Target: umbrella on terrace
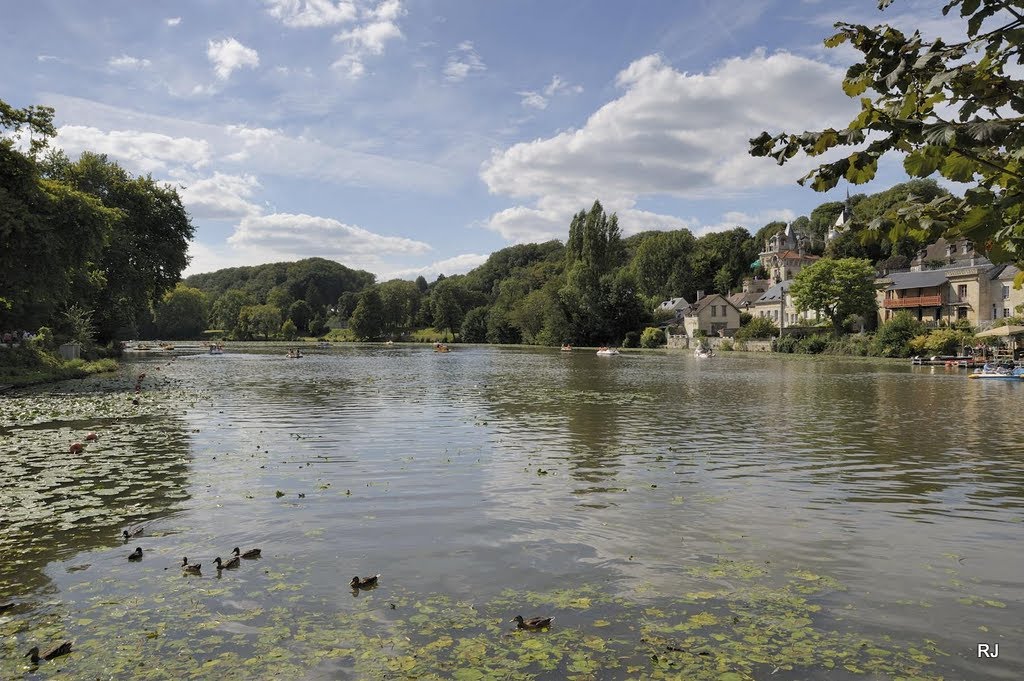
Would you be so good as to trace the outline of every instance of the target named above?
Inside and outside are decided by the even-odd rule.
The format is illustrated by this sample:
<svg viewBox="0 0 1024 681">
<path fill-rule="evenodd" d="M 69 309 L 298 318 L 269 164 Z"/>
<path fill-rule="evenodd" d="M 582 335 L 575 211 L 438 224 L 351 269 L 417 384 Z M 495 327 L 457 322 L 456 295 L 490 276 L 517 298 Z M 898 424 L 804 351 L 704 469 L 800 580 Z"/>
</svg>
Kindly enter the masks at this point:
<svg viewBox="0 0 1024 681">
<path fill-rule="evenodd" d="M 997 327 L 975 334 L 975 338 L 998 337 L 1010 337 L 1024 335 L 1024 326 L 1016 325 L 1008 325 L 1006 326 Z"/>
</svg>

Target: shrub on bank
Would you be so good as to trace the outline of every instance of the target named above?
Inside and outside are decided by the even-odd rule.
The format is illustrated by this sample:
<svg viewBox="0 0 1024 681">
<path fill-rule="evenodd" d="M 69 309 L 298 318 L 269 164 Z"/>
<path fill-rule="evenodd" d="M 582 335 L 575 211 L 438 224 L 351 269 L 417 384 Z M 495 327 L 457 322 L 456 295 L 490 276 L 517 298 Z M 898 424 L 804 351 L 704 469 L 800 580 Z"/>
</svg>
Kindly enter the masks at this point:
<svg viewBox="0 0 1024 681">
<path fill-rule="evenodd" d="M 740 341 L 772 338 L 779 335 L 779 329 L 771 320 L 766 317 L 755 317 L 748 323 L 742 326 L 735 334 L 735 338 Z"/>
<path fill-rule="evenodd" d="M 881 325 L 875 336 L 875 354 L 885 357 L 910 357 L 913 353 L 910 343 L 912 339 L 925 333 L 925 326 L 919 321 L 915 319 L 907 312 L 900 312 L 891 319 Z"/>
<path fill-rule="evenodd" d="M 640 343 L 641 347 L 650 349 L 660 347 L 666 343 L 665 334 L 660 328 L 648 327 L 643 330 L 640 339 Z"/>
</svg>

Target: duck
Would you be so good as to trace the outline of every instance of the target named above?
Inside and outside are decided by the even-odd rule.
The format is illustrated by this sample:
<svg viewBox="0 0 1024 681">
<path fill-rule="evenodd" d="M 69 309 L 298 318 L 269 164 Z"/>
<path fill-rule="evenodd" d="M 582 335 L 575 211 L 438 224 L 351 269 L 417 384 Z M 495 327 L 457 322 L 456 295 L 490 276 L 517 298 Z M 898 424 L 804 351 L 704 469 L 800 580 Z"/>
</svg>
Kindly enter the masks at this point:
<svg viewBox="0 0 1024 681">
<path fill-rule="evenodd" d="M 536 617 L 528 619 L 524 619 L 521 615 L 518 615 L 510 621 L 517 623 L 517 629 L 534 630 L 548 627 L 554 619 L 554 617 Z"/>
<path fill-rule="evenodd" d="M 95 441 L 99 438 L 98 437 L 97 433 L 93 432 L 89 432 L 85 437 L 86 442 L 87 441 Z"/>
<path fill-rule="evenodd" d="M 69 451 L 70 454 L 77 454 L 81 453 L 84 449 L 84 444 L 77 442 L 70 444 Z"/>
<path fill-rule="evenodd" d="M 143 534 L 144 529 L 144 525 L 138 525 L 134 526 L 131 526 L 122 531 L 122 537 L 126 540 L 139 535 Z"/>
<path fill-rule="evenodd" d="M 143 556 L 143 551 L 141 547 L 137 547 L 128 557 L 128 561 L 141 561 Z"/>
<path fill-rule="evenodd" d="M 239 547 L 235 547 L 232 551 L 235 557 L 239 557 L 249 559 L 261 558 L 261 548 L 255 548 L 245 551 L 244 553 L 240 551 Z"/>
<path fill-rule="evenodd" d="M 214 561 L 217 566 L 218 571 L 225 569 L 230 569 L 237 568 L 240 564 L 240 559 L 237 555 L 231 558 L 225 562 L 218 556 Z"/>
<path fill-rule="evenodd" d="M 189 564 L 187 558 L 188 557 L 183 557 L 182 569 L 184 573 L 191 574 L 201 574 L 201 564 Z"/>
<path fill-rule="evenodd" d="M 351 579 L 350 586 L 354 589 L 365 588 L 369 588 L 377 586 L 380 575 L 379 573 L 373 576 L 362 578 L 355 576 Z"/>
<path fill-rule="evenodd" d="M 49 660 L 70 653 L 73 645 L 73 641 L 64 641 L 60 643 L 52 646 L 41 653 L 38 646 L 33 646 L 24 657 L 30 657 L 32 665 L 38 665 L 40 660 Z"/>
</svg>

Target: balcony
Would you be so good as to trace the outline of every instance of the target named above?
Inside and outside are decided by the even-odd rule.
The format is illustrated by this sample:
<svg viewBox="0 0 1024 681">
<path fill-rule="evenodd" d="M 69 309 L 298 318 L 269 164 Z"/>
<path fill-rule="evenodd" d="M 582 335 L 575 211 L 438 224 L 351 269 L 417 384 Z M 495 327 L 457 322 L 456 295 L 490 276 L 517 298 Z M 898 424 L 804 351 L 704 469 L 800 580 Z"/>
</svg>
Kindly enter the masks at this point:
<svg viewBox="0 0 1024 681">
<path fill-rule="evenodd" d="M 930 296 L 900 297 L 900 298 L 885 299 L 883 302 L 883 308 L 888 309 L 897 309 L 921 307 L 937 307 L 942 305 L 942 295 L 932 295 Z"/>
</svg>

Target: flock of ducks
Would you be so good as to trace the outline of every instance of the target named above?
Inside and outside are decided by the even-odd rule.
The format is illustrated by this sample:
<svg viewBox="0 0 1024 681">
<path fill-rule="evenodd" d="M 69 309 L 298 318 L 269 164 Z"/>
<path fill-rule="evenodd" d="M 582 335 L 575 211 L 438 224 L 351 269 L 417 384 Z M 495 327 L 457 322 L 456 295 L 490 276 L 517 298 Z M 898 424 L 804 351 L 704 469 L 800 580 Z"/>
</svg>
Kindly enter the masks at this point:
<svg viewBox="0 0 1024 681">
<path fill-rule="evenodd" d="M 42 650 L 37 646 L 33 646 L 26 654 L 33 666 L 39 665 L 40 661 L 47 661 L 71 653 L 73 641 L 64 641 Z M 258 559 L 262 557 L 261 548 L 253 548 L 243 552 L 236 546 L 227 562 L 218 556 L 214 560 L 217 570 L 232 569 L 239 567 L 242 559 Z M 519 630 L 538 630 L 548 628 L 553 621 L 554 617 L 537 617 L 525 619 L 522 615 L 518 615 L 509 622 L 515 622 Z M 353 591 L 376 588 L 381 576 L 379 573 L 368 577 L 353 576 L 349 584 Z M 181 569 L 184 574 L 201 575 L 202 563 L 189 563 L 187 556 L 182 558 Z M 121 535 L 125 541 L 143 533 L 144 526 L 136 526 L 124 530 Z M 143 556 L 143 547 L 136 547 L 134 551 L 128 555 L 128 560 L 134 562 L 141 561 Z"/>
</svg>

